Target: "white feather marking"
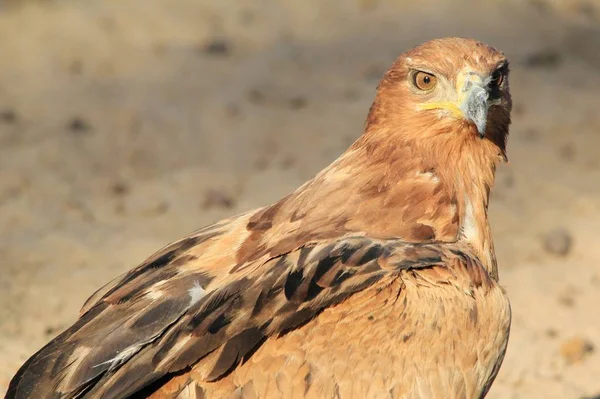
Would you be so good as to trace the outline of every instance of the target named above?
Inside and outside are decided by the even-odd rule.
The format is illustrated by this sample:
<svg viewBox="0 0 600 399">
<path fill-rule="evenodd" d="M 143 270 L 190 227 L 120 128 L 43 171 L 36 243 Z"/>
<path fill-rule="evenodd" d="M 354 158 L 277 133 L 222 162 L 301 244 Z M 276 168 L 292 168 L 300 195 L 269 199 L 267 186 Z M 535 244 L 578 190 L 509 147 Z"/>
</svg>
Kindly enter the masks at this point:
<svg viewBox="0 0 600 399">
<path fill-rule="evenodd" d="M 464 238 L 468 241 L 473 242 L 477 242 L 479 239 L 479 231 L 477 227 L 477 223 L 475 218 L 474 211 L 472 204 L 469 198 L 467 196 L 465 199 L 465 210 L 463 219 L 461 227 Z"/>
<path fill-rule="evenodd" d="M 416 174 L 417 177 L 421 177 L 432 180 L 433 182 L 437 183 L 439 182 L 439 178 L 432 172 L 428 171 L 424 172 L 420 171 L 417 171 Z"/>
<path fill-rule="evenodd" d="M 117 353 L 115 357 L 104 362 L 98 364 L 92 367 L 94 368 L 102 366 L 106 364 L 110 364 L 109 370 L 112 370 L 119 366 L 125 362 L 141 349 L 144 344 L 140 343 L 141 344 L 136 344 L 129 347 Z"/>
<path fill-rule="evenodd" d="M 201 286 L 199 281 L 195 281 L 192 287 L 188 291 L 190 298 L 190 306 L 194 305 L 195 304 L 206 295 L 206 291 Z"/>
<path fill-rule="evenodd" d="M 153 300 L 157 300 L 161 298 L 163 294 L 163 292 L 159 290 L 151 290 L 147 292 L 146 296 Z"/>
</svg>

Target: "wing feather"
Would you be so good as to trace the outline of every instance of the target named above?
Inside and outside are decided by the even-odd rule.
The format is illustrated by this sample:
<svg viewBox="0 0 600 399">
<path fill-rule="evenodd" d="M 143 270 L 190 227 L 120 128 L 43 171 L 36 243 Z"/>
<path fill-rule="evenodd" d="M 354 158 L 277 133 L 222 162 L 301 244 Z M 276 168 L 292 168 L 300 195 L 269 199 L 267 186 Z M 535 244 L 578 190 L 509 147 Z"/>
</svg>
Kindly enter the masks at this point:
<svg viewBox="0 0 600 399">
<path fill-rule="evenodd" d="M 222 285 L 207 290 L 212 276 L 201 267 L 181 269 L 190 249 L 215 232 L 211 230 L 168 247 L 120 279 L 86 305 L 81 319 L 32 357 L 22 368 L 11 383 L 7 398 L 42 397 L 94 397 L 113 398 L 128 397 L 171 375 L 195 367 L 202 371 L 206 381 L 215 381 L 225 376 L 239 364 L 247 360 L 268 337 L 278 337 L 307 323 L 325 308 L 336 305 L 351 295 L 368 287 L 386 275 L 402 270 L 443 265 L 450 257 L 462 256 L 460 252 L 454 253 L 444 244 L 415 244 L 394 240 L 375 240 L 363 237 L 348 237 L 326 242 L 310 243 L 290 252 L 269 258 L 250 272 L 233 273 Z"/>
</svg>

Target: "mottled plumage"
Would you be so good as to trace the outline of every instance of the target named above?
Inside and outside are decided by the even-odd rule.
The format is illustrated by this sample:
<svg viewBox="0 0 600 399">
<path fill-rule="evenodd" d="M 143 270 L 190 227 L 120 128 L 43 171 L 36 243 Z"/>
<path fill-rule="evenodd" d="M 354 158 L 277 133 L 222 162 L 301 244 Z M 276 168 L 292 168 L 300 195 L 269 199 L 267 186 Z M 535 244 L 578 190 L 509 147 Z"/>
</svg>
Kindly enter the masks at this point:
<svg viewBox="0 0 600 399">
<path fill-rule="evenodd" d="M 476 41 L 453 38 L 428 42 L 402 55 L 384 76 L 368 117 L 364 133 L 341 157 L 293 193 L 272 205 L 218 222 L 164 248 L 141 265 L 97 291 L 85 304 L 78 321 L 28 360 L 11 382 L 7 398 L 121 398 L 130 397 L 176 398 L 483 398 L 497 373 L 508 342 L 510 306 L 500 285 L 487 214 L 488 201 L 496 164 L 505 158 L 511 103 L 508 87 L 508 63 L 501 53 Z"/>
</svg>

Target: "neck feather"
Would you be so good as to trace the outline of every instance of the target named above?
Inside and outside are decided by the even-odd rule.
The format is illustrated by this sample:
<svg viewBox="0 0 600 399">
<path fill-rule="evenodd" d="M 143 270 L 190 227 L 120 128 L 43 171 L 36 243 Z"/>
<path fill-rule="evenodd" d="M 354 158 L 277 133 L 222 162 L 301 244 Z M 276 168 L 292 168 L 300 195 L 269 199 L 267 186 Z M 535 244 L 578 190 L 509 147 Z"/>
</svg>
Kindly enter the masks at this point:
<svg viewBox="0 0 600 399">
<path fill-rule="evenodd" d="M 430 134 L 424 138 L 415 137 L 398 130 L 393 131 L 384 129 L 368 130 L 349 151 L 346 159 L 342 158 L 342 162 L 354 163 L 353 158 L 359 158 L 380 166 L 370 168 L 386 175 L 388 185 L 397 185 L 410 184 L 407 178 L 428 172 L 438 186 L 433 191 L 443 192 L 443 198 L 450 198 L 456 209 L 456 215 L 452 216 L 458 227 L 452 237 L 437 234 L 436 239 L 443 241 L 462 241 L 469 244 L 475 254 L 493 277 L 497 278 L 497 267 L 492 237 L 488 217 L 488 207 L 490 190 L 493 185 L 496 166 L 503 158 L 503 151 L 491 140 L 479 138 L 471 125 L 465 123 L 443 124 L 439 123 L 437 130 L 429 128 Z M 439 212 L 439 220 L 431 220 L 431 224 L 440 226 L 449 224 L 447 213 Z M 431 219 L 430 207 L 420 207 L 429 211 L 429 215 L 422 215 L 422 219 Z M 406 130 L 414 132 L 414 128 Z M 429 200 L 422 197 L 423 202 Z"/>
</svg>

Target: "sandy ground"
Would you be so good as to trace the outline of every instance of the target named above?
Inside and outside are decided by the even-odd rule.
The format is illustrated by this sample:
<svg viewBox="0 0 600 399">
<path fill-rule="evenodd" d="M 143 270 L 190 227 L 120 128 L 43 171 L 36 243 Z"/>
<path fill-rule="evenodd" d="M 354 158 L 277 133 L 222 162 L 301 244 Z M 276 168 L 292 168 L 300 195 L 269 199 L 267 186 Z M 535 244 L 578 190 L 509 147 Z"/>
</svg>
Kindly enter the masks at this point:
<svg viewBox="0 0 600 399">
<path fill-rule="evenodd" d="M 0 2 L 0 350 L 0 395 L 23 360 L 72 322 L 85 298 L 99 286 L 130 268 L 167 243 L 216 219 L 272 202 L 307 179 L 341 153 L 358 136 L 380 75 L 400 52 L 429 38 L 453 35 L 475 37 L 504 50 L 512 61 L 511 84 L 515 106 L 508 165 L 500 169 L 490 209 L 503 282 L 512 300 L 514 319 L 508 356 L 489 398 L 593 398 L 600 394 L 600 118 L 600 8 L 594 1 L 440 1 L 432 3 L 395 0 L 326 1 L 136 0 L 13 2 Z"/>
</svg>

